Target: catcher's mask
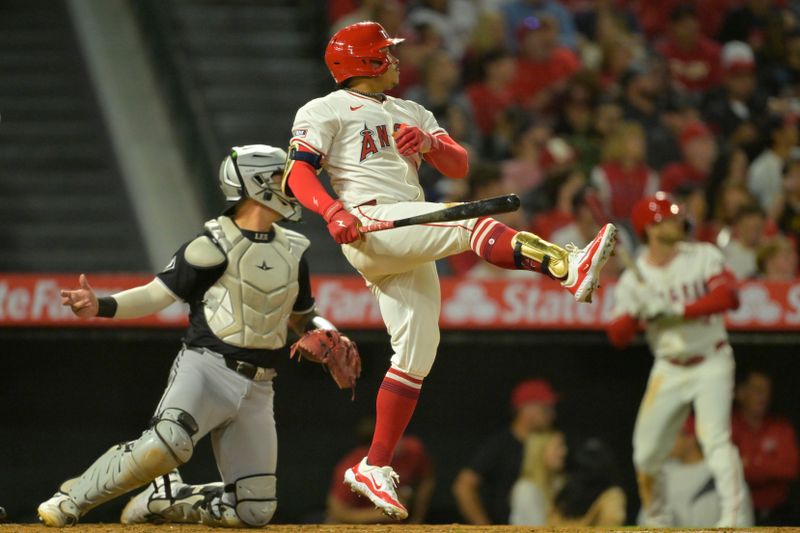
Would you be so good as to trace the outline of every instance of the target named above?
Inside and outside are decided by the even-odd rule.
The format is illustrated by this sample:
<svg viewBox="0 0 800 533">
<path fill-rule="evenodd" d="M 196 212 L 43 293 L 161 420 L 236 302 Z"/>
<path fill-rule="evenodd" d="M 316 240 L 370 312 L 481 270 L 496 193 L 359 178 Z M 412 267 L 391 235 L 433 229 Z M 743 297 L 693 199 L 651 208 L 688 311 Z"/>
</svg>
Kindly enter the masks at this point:
<svg viewBox="0 0 800 533">
<path fill-rule="evenodd" d="M 298 222 L 301 218 L 301 206 L 297 201 L 282 192 L 280 178 L 276 180 L 272 175 L 282 173 L 286 164 L 287 154 L 283 149 L 266 145 L 247 145 L 233 148 L 230 155 L 225 157 L 220 166 L 219 177 L 220 187 L 228 202 L 235 202 L 245 198 L 250 198 L 279 213 L 285 219 Z"/>
</svg>

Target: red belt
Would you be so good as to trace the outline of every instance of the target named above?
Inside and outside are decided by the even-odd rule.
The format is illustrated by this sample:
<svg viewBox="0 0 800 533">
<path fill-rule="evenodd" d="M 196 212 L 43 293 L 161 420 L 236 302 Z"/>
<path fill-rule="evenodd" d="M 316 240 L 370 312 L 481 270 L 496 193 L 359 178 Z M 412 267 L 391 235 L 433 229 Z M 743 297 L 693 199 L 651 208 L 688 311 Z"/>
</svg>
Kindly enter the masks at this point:
<svg viewBox="0 0 800 533">
<path fill-rule="evenodd" d="M 666 360 L 670 363 L 677 366 L 690 367 L 697 365 L 705 360 L 705 356 L 701 355 L 695 355 L 685 358 L 667 358 Z M 714 345 L 714 350 L 717 351 L 728 345 L 728 342 L 726 340 L 722 340 Z"/>
</svg>

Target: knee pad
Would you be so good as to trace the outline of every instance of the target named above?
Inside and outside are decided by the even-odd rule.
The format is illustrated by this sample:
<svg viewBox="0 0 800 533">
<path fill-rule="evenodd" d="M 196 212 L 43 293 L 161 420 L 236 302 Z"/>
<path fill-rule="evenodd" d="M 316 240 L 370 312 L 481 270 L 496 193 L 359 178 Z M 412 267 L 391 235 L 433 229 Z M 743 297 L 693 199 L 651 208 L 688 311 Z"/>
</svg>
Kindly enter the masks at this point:
<svg viewBox="0 0 800 533">
<path fill-rule="evenodd" d="M 260 527 L 270 522 L 277 508 L 276 487 L 276 475 L 261 474 L 238 479 L 235 484 L 236 507 L 235 508 L 237 516 L 248 526 Z"/>
<path fill-rule="evenodd" d="M 262 527 L 271 521 L 277 507 L 276 490 L 276 476 L 269 474 L 259 474 L 238 479 L 235 483 L 225 487 L 225 495 L 220 494 L 215 499 L 200 507 L 202 524 L 218 527 Z M 227 497 L 231 493 L 233 502 L 229 502 Z"/>
<path fill-rule="evenodd" d="M 193 444 L 192 437 L 198 430 L 197 423 L 189 413 L 177 408 L 168 408 L 161 412 L 153 421 L 150 428 L 133 444 L 132 451 L 134 460 L 139 467 L 154 477 L 162 475 L 187 462 L 193 454 Z"/>
</svg>

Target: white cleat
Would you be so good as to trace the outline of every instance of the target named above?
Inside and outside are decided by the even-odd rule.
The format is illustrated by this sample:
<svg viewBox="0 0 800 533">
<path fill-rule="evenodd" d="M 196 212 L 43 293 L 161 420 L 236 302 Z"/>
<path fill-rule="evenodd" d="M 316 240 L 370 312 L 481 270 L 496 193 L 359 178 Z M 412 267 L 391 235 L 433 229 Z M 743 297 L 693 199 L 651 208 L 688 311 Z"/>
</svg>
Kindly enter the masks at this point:
<svg viewBox="0 0 800 533">
<path fill-rule="evenodd" d="M 66 527 L 76 525 L 80 516 L 80 510 L 73 500 L 68 496 L 62 492 L 57 492 L 54 496 L 39 505 L 37 512 L 40 520 L 45 526 L 52 527 Z"/>
<path fill-rule="evenodd" d="M 396 485 L 399 481 L 399 477 L 390 466 L 379 467 L 368 465 L 365 458 L 345 472 L 344 481 L 355 492 L 369 499 L 376 507 L 380 509 L 388 516 L 396 520 L 405 520 L 409 513 L 399 500 L 395 490 Z"/>
<path fill-rule="evenodd" d="M 126 524 L 159 523 L 169 520 L 163 513 L 171 507 L 174 502 L 174 496 L 180 487 L 185 486 L 177 470 L 173 470 L 166 475 L 160 476 L 149 483 L 145 489 L 130 499 L 121 513 L 120 522 Z"/>
<path fill-rule="evenodd" d="M 613 251 L 616 240 L 616 229 L 614 225 L 609 223 L 604 226 L 597 235 L 586 247 L 579 249 L 571 243 L 565 247 L 569 253 L 569 266 L 567 278 L 561 284 L 573 294 L 576 302 L 591 302 L 593 291 L 599 287 L 599 278 L 600 272 Z"/>
</svg>

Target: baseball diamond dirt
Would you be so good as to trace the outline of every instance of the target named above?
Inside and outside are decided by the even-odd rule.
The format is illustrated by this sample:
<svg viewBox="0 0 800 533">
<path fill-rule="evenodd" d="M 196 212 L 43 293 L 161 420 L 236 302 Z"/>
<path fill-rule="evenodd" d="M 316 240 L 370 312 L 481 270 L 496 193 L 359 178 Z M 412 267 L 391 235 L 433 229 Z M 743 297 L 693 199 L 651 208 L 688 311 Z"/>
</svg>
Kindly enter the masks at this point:
<svg viewBox="0 0 800 533">
<path fill-rule="evenodd" d="M 335 525 L 313 524 L 311 525 L 277 525 L 267 526 L 263 529 L 272 533 L 429 533 L 476 533 L 485 531 L 493 533 L 518 533 L 536 531 L 568 532 L 641 531 L 653 532 L 658 531 L 690 531 L 695 532 L 712 531 L 716 532 L 731 531 L 754 531 L 756 528 L 735 529 L 646 529 L 633 527 L 611 528 L 543 528 L 508 526 L 469 526 L 456 524 L 446 525 L 404 525 L 400 524 L 374 525 Z M 86 532 L 97 533 L 184 533 L 207 532 L 213 529 L 202 525 L 153 525 L 149 524 L 124 526 L 119 524 L 80 524 L 74 527 L 57 530 L 73 533 L 82 533 Z M 0 524 L 0 533 L 26 533 L 56 531 L 37 524 Z M 759 533 L 800 531 L 800 528 L 757 528 Z M 255 531 L 252 529 L 224 529 L 225 531 Z"/>
</svg>

